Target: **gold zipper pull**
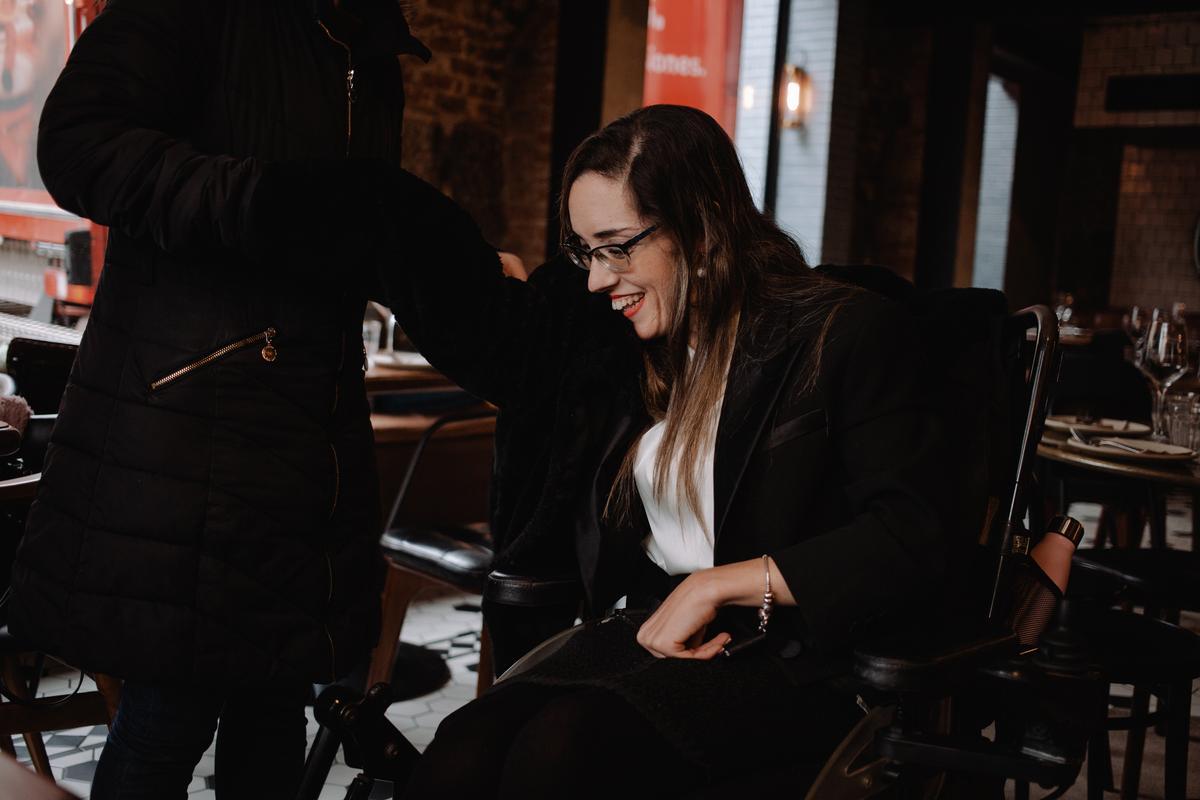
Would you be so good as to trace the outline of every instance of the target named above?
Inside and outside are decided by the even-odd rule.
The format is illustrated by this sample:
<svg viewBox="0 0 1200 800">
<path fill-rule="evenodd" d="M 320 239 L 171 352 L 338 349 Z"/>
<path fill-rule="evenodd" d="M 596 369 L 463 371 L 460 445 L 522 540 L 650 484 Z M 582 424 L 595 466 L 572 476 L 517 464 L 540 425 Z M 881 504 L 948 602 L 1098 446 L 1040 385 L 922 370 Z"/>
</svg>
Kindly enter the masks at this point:
<svg viewBox="0 0 1200 800">
<path fill-rule="evenodd" d="M 277 357 L 277 350 L 272 341 L 276 334 L 276 330 L 272 327 L 267 329 L 263 334 L 265 343 L 261 350 L 261 355 L 265 362 L 274 362 Z"/>
</svg>

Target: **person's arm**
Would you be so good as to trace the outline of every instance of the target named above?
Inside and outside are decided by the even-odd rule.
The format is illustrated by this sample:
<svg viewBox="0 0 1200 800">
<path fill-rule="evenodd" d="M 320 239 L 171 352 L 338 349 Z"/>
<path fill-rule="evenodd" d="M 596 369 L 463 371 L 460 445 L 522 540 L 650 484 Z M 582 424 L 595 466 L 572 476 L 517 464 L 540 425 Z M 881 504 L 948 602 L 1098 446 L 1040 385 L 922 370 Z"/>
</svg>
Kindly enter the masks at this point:
<svg viewBox="0 0 1200 800">
<path fill-rule="evenodd" d="M 441 192 L 407 172 L 396 168 L 389 173 L 389 228 L 392 241 L 378 259 L 379 299 L 392 310 L 406 335 L 433 366 L 470 392 L 502 407 L 545 392 L 557 391 L 562 364 L 586 351 L 591 358 L 609 358 L 612 351 L 629 356 L 632 327 L 613 311 L 607 297 L 588 294 L 585 273 L 559 257 L 533 271 L 528 281 L 506 276 L 496 249 L 487 242 L 470 216 Z"/>
<path fill-rule="evenodd" d="M 261 171 L 254 159 L 203 153 L 183 138 L 188 119 L 201 112 L 201 72 L 210 61 L 201 51 L 206 4 L 177 0 L 111 0 L 105 10 L 83 31 L 43 108 L 38 137 L 38 161 L 45 186 L 61 207 L 133 237 L 150 237 L 163 249 L 176 253 L 200 248 L 237 247 L 243 243 L 249 199 Z"/>
<path fill-rule="evenodd" d="M 205 73 L 213 64 L 207 29 L 213 25 L 214 4 L 184 0 L 110 0 L 104 11 L 83 31 L 43 108 L 38 135 L 38 162 L 45 187 L 61 207 L 133 238 L 150 239 L 166 252 L 183 256 L 209 252 L 236 253 L 292 271 L 303 265 L 337 277 L 340 271 L 329 267 L 354 261 L 364 248 L 360 245 L 380 224 L 374 212 L 381 163 L 369 160 L 298 160 L 267 164 L 258 159 L 201 151 L 189 138 L 206 109 Z"/>
<path fill-rule="evenodd" d="M 938 467 L 934 421 L 921 395 L 918 345 L 906 320 L 890 306 L 876 305 L 880 313 L 862 320 L 848 355 L 833 375 L 831 406 L 839 412 L 830 435 L 837 446 L 835 455 L 848 479 L 847 487 L 853 518 L 845 525 L 767 554 L 775 606 L 798 606 L 805 626 L 794 633 L 820 648 L 830 650 L 851 638 L 855 630 L 925 592 L 938 579 L 945 565 L 942 520 L 932 500 Z M 705 642 L 698 638 L 723 605 L 760 606 L 765 588 L 764 560 L 757 558 L 694 573 L 673 592 L 639 631 L 639 642 L 657 656 L 710 659 L 730 640 L 727 632 L 716 632 Z"/>
</svg>

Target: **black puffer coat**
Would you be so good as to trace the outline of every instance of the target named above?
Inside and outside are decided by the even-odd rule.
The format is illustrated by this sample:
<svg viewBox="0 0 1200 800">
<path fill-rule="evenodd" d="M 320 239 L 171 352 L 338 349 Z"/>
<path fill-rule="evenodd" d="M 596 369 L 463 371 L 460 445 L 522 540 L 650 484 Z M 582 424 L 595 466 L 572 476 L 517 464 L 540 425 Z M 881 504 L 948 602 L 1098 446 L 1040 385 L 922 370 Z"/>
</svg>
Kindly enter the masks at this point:
<svg viewBox="0 0 1200 800">
<path fill-rule="evenodd" d="M 394 0 L 366 0 L 357 4 L 369 22 L 347 49 L 320 25 L 310 0 L 115 0 L 82 35 L 46 105 L 38 138 L 44 183 L 62 207 L 112 227 L 97 297 L 48 452 L 41 486 L 15 566 L 9 624 L 18 635 L 77 666 L 141 681 L 224 684 L 271 680 L 327 681 L 348 671 L 376 640 L 380 567 L 377 551 L 378 505 L 360 335 L 364 298 L 332 243 L 329 263 L 303 265 L 284 255 L 330 244 L 311 241 L 313 220 L 297 219 L 265 259 L 250 202 L 269 162 L 365 155 L 398 164 L 403 97 L 398 53 L 428 54 L 410 35 Z M 349 94 L 347 67 L 354 68 L 354 96 Z"/>
</svg>

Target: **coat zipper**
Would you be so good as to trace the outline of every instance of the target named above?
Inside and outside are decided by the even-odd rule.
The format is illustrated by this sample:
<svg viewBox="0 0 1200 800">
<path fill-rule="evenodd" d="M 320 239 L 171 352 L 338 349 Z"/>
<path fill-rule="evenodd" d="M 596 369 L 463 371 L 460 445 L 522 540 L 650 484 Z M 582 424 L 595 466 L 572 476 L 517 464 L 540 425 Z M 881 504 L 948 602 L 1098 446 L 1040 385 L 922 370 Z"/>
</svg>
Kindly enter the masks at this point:
<svg viewBox="0 0 1200 800">
<path fill-rule="evenodd" d="M 226 345 L 201 358 L 187 364 L 163 377 L 151 382 L 150 391 L 156 391 L 230 354 L 255 344 L 261 341 L 263 346 L 260 352 L 262 359 L 269 363 L 274 362 L 277 357 L 277 350 L 273 342 L 277 334 L 275 327 L 269 327 L 264 331 Z"/>
<path fill-rule="evenodd" d="M 324 23 L 318 20 L 318 24 L 329 39 L 343 48 L 346 52 L 345 92 L 346 98 L 346 146 L 345 155 L 349 158 L 352 136 L 353 105 L 356 98 L 356 71 L 353 65 L 352 53 L 350 47 L 332 34 Z"/>
</svg>

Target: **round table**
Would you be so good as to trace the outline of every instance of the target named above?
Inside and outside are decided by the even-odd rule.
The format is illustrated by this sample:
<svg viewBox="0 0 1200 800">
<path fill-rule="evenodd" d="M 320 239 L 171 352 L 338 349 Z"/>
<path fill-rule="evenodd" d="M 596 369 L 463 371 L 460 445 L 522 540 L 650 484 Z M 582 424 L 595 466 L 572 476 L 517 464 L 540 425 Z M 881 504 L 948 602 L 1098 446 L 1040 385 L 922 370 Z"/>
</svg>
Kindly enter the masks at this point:
<svg viewBox="0 0 1200 800">
<path fill-rule="evenodd" d="M 1183 462 L 1151 462 L 1102 458 L 1093 454 L 1066 447 L 1064 441 L 1044 436 L 1037 449 L 1038 456 L 1049 460 L 1110 475 L 1151 482 L 1189 490 L 1200 490 L 1200 465 L 1197 461 Z"/>
<path fill-rule="evenodd" d="M 367 371 L 364 378 L 367 392 L 374 394 L 437 390 L 451 390 L 457 388 L 448 378 L 433 368 L 415 367 L 398 367 L 373 364 Z"/>
<path fill-rule="evenodd" d="M 1153 462 L 1104 458 L 1065 446 L 1066 437 L 1047 432 L 1037 447 L 1038 457 L 1070 469 L 1124 480 L 1144 488 L 1151 502 L 1152 541 L 1158 546 L 1165 542 L 1165 508 L 1167 492 L 1172 489 L 1180 489 L 1191 493 L 1193 497 L 1192 531 L 1192 550 L 1197 550 L 1197 540 L 1200 536 L 1200 464 L 1196 460 L 1185 462 Z"/>
<path fill-rule="evenodd" d="M 41 475 L 40 472 L 0 481 L 0 503 L 18 501 L 33 500 L 36 494 Z"/>
</svg>

